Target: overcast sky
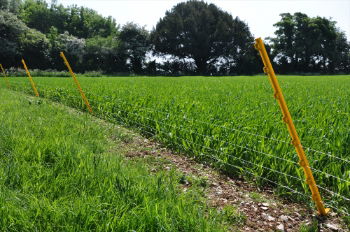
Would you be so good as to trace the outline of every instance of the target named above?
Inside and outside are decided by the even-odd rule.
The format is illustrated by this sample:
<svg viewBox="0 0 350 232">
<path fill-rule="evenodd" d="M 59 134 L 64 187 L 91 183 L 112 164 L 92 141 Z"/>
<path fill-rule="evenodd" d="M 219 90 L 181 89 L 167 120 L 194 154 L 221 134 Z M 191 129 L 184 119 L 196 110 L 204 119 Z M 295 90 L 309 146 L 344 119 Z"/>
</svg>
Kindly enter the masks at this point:
<svg viewBox="0 0 350 232">
<path fill-rule="evenodd" d="M 279 14 L 289 12 L 289 13 L 302 12 L 312 17 L 319 16 L 331 18 L 337 22 L 337 26 L 346 33 L 348 40 L 350 40 L 350 0 L 259 0 L 206 0 L 206 2 L 215 4 L 223 10 L 228 12 L 235 17 L 237 16 L 248 24 L 252 33 L 256 37 L 260 37 L 264 38 L 269 36 L 273 36 L 275 29 L 272 25 L 280 19 Z M 104 16 L 111 16 L 116 19 L 117 23 L 121 25 L 131 21 L 143 26 L 150 30 L 155 26 L 159 19 L 165 15 L 165 11 L 170 9 L 179 2 L 183 2 L 186 0 L 57 0 L 65 6 L 74 4 L 91 8 L 95 10 Z"/>
</svg>

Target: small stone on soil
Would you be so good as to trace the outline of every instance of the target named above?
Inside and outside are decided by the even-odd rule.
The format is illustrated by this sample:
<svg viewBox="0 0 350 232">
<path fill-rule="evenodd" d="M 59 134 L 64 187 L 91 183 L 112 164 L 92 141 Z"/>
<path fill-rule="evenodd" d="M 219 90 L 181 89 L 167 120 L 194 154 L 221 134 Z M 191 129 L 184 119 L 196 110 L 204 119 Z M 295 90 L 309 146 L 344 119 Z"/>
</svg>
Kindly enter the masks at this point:
<svg viewBox="0 0 350 232">
<path fill-rule="evenodd" d="M 265 213 L 263 213 L 262 216 L 262 218 L 271 222 L 277 220 L 275 218 Z"/>
<path fill-rule="evenodd" d="M 287 222 L 288 221 L 288 217 L 284 215 L 280 216 L 279 220 L 280 218 L 280 221 Z"/>
<path fill-rule="evenodd" d="M 325 224 L 325 226 L 333 231 L 339 231 L 340 230 L 339 226 L 335 224 L 334 224 L 329 223 Z"/>
<path fill-rule="evenodd" d="M 280 224 L 277 226 L 277 230 L 280 231 L 285 231 L 285 229 L 283 224 Z"/>
</svg>

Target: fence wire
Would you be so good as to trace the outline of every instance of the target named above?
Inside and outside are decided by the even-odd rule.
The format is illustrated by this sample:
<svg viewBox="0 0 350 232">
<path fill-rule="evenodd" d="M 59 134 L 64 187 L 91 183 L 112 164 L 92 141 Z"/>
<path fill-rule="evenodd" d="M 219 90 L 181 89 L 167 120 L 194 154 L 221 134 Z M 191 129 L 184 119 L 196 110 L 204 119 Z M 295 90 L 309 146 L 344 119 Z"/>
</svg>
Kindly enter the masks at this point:
<svg viewBox="0 0 350 232">
<path fill-rule="evenodd" d="M 182 117 L 181 120 L 187 121 L 191 121 L 196 123 L 203 124 L 210 126 L 213 126 L 224 129 L 228 131 L 236 132 L 248 135 L 278 143 L 286 144 L 287 145 L 291 145 L 291 141 L 283 140 L 272 137 L 268 137 L 257 133 L 253 133 L 250 131 L 242 130 L 242 128 L 251 129 L 242 125 L 236 124 L 238 128 L 228 127 L 211 122 L 207 122 L 200 120 L 186 117 Z M 350 165 L 350 160 L 345 159 L 341 157 L 335 155 L 330 152 L 325 152 L 317 150 L 306 146 L 302 146 L 306 151 L 310 151 L 316 153 L 322 154 L 334 159 L 336 159 Z M 151 113 L 156 113 L 154 112 L 160 113 L 166 116 L 173 114 L 168 111 L 163 111 L 143 106 L 138 106 L 138 110 L 142 110 L 147 111 Z M 86 96 L 94 96 L 95 99 L 89 99 L 89 101 L 95 101 L 99 105 L 103 106 L 105 103 L 94 100 L 99 98 L 108 99 L 111 101 L 117 101 L 108 96 L 99 96 L 90 92 L 86 92 Z M 57 89 L 53 87 L 40 84 L 36 84 L 39 88 L 39 86 L 45 89 Z M 19 84 L 23 84 L 23 82 L 16 82 Z M 172 116 L 175 118 L 179 118 L 179 116 Z M 123 111 L 129 113 L 131 111 Z M 117 109 L 122 111 L 122 109 Z M 79 98 L 79 95 L 76 96 Z M 31 88 L 26 88 L 29 89 Z"/>
<path fill-rule="evenodd" d="M 213 126 L 224 129 L 229 131 L 236 132 L 248 135 L 257 137 L 258 138 L 269 140 L 275 142 L 290 145 L 290 142 L 283 140 L 277 139 L 273 137 L 269 137 L 248 131 L 245 131 L 241 129 L 235 128 L 229 128 L 218 124 L 205 122 L 200 120 L 191 118 L 184 117 L 180 119 L 182 119 L 186 121 L 190 121 L 198 123 L 205 124 L 209 126 Z M 350 161 L 341 157 L 335 156 L 336 155 L 329 153 L 331 152 L 324 152 L 308 147 L 302 147 L 308 151 L 310 151 L 328 156 L 328 157 L 336 159 L 343 162 L 350 165 Z M 138 110 L 144 110 L 153 113 L 155 112 L 164 114 L 165 115 L 170 115 L 171 113 L 166 111 L 162 111 L 146 107 L 140 106 L 138 106 Z M 45 89 L 55 89 L 55 88 L 42 85 L 43 84 L 36 84 L 39 86 L 44 88 Z M 105 103 L 92 99 L 89 101 L 93 101 L 99 105 L 103 106 Z M 95 97 L 96 98 L 102 98 L 96 95 L 91 93 L 86 93 L 88 94 Z M 117 109 L 120 111 L 127 113 L 133 113 L 129 111 L 125 111 L 121 109 Z M 110 97 L 108 96 L 101 96 L 105 99 L 110 99 Z M 23 82 L 18 82 L 15 84 L 23 84 Z M 238 126 L 239 128 L 243 128 L 243 126 L 239 125 Z M 26 89 L 30 91 L 30 87 Z M 175 118 L 177 117 L 179 116 L 175 116 Z"/>
</svg>

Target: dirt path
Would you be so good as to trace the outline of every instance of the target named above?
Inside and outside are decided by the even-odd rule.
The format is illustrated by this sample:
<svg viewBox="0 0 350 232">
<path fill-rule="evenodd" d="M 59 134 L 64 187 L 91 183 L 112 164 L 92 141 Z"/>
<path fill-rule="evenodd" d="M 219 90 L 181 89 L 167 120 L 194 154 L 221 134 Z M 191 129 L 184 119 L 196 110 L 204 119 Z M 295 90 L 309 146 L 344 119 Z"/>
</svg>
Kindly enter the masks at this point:
<svg viewBox="0 0 350 232">
<path fill-rule="evenodd" d="M 193 180 L 202 182 L 205 194 L 211 206 L 222 209 L 228 206 L 232 206 L 238 210 L 244 221 L 240 230 L 245 231 L 300 231 L 303 224 L 306 231 L 348 231 L 336 213 L 332 213 L 326 219 L 317 217 L 313 209 L 307 209 L 307 206 L 286 201 L 275 196 L 271 190 L 267 189 L 262 190 L 251 184 L 241 179 L 233 179 L 219 173 L 214 169 L 209 166 L 200 164 L 192 159 L 179 154 L 175 154 L 164 148 L 159 144 L 143 137 L 122 127 L 116 126 L 117 129 L 126 135 L 127 139 L 122 143 L 126 156 L 130 159 L 146 159 L 152 167 L 151 171 L 155 171 L 159 169 L 170 170 L 174 168 L 182 173 L 184 177 L 182 183 L 183 191 L 187 191 L 191 188 Z"/>
</svg>

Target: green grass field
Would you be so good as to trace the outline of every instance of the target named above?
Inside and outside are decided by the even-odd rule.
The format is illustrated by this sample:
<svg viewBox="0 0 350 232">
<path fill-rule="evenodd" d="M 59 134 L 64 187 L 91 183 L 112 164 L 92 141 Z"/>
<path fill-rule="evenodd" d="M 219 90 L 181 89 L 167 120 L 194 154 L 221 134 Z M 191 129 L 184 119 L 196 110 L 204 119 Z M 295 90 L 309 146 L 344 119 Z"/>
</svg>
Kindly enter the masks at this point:
<svg viewBox="0 0 350 232">
<path fill-rule="evenodd" d="M 210 163 L 230 175 L 241 175 L 255 181 L 260 185 L 270 185 L 280 194 L 289 198 L 305 200 L 311 197 L 301 169 L 298 164 L 298 158 L 292 146 L 278 106 L 273 96 L 273 91 L 266 76 L 241 77 L 192 77 L 170 78 L 155 77 L 113 78 L 80 78 L 81 84 L 91 102 L 95 115 L 137 129 L 176 151 L 180 151 L 196 157 L 201 161 Z M 296 126 L 304 146 L 316 179 L 326 203 L 333 207 L 340 208 L 346 215 L 350 209 L 350 105 L 350 76 L 280 76 L 279 80 Z M 72 80 L 68 78 L 35 78 L 41 96 L 84 110 L 85 106 L 80 98 Z M 28 80 L 24 78 L 10 79 L 14 89 L 32 94 Z"/>
<path fill-rule="evenodd" d="M 191 231 L 226 231 L 235 214 L 227 214 L 208 207 L 200 192 L 193 189 L 184 194 L 179 187 L 180 174 L 175 171 L 161 171 L 150 174 L 149 167 L 144 163 L 137 161 L 126 161 L 121 150 L 114 148 L 112 153 L 110 147 L 117 147 L 124 135 L 113 127 L 103 126 L 87 114 L 77 114 L 66 108 L 55 105 L 45 100 L 30 98 L 22 94 L 0 89 L 0 118 L 1 122 L 0 145 L 0 231 Z M 106 140 L 106 137 L 115 137 L 116 141 Z"/>
</svg>

